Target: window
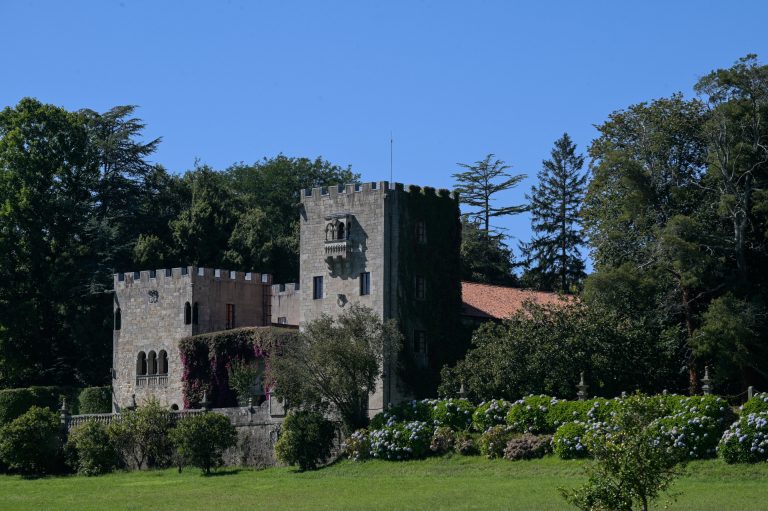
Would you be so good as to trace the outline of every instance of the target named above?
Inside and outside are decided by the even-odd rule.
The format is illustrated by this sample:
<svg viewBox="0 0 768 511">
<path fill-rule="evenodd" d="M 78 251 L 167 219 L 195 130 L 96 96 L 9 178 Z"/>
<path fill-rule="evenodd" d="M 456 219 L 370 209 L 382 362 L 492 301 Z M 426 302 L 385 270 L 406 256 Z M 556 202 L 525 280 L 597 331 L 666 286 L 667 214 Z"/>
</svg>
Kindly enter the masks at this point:
<svg viewBox="0 0 768 511">
<path fill-rule="evenodd" d="M 426 332 L 422 330 L 415 330 L 413 337 L 413 352 L 425 354 L 427 345 L 426 344 Z"/>
<path fill-rule="evenodd" d="M 337 239 L 340 240 L 344 240 L 345 238 L 345 226 L 343 222 L 338 223 L 337 234 Z"/>
<path fill-rule="evenodd" d="M 421 220 L 416 222 L 415 229 L 415 236 L 417 244 L 426 244 L 427 240 L 426 233 L 426 226 L 425 221 Z"/>
<path fill-rule="evenodd" d="M 426 299 L 426 279 L 422 276 L 417 275 L 414 279 L 415 295 L 416 300 L 422 300 Z"/>
<path fill-rule="evenodd" d="M 226 304 L 226 329 L 230 329 L 235 328 L 236 321 L 235 314 L 235 304 Z"/>
<path fill-rule="evenodd" d="M 115 310 L 114 317 L 114 330 L 118 331 L 121 330 L 121 310 L 119 307 Z"/>
<path fill-rule="evenodd" d="M 166 350 L 161 350 L 158 355 L 158 374 L 163 375 L 168 375 L 168 358 Z"/>
<path fill-rule="evenodd" d="M 287 325 L 287 317 L 278 317 L 278 324 L 283 325 Z"/>
<path fill-rule="evenodd" d="M 323 276 L 314 276 L 313 279 L 313 299 L 323 299 Z"/>
<path fill-rule="evenodd" d="M 184 308 L 184 324 L 187 325 L 191 324 L 192 320 L 192 313 L 191 306 L 189 302 L 186 302 Z"/>
<path fill-rule="evenodd" d="M 199 307 L 197 302 L 196 301 L 193 305 L 192 310 L 192 323 L 193 325 L 197 325 L 199 321 Z"/>
<path fill-rule="evenodd" d="M 145 376 L 147 373 L 147 365 L 146 354 L 142 351 L 138 353 L 136 367 L 136 372 L 137 376 Z"/>
<path fill-rule="evenodd" d="M 360 295 L 370 295 L 370 272 L 364 272 L 360 274 Z"/>
<path fill-rule="evenodd" d="M 147 357 L 147 374 L 152 375 L 157 375 L 157 357 L 155 351 L 150 351 Z"/>
</svg>

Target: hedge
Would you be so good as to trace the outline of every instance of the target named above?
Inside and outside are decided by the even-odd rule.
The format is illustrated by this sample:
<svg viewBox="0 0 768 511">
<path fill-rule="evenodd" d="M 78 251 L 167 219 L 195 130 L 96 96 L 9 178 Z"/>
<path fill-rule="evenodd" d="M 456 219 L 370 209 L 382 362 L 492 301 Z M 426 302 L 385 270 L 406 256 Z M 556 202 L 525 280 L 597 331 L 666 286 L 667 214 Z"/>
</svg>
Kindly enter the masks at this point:
<svg viewBox="0 0 768 511">
<path fill-rule="evenodd" d="M 112 412 L 112 390 L 111 386 L 104 386 L 102 387 L 90 387 L 82 389 L 78 397 L 79 409 L 78 413 L 83 414 L 108 413 Z"/>
<path fill-rule="evenodd" d="M 80 389 L 68 387 L 44 386 L 34 386 L 32 387 L 0 390 L 0 425 L 9 423 L 26 412 L 33 406 L 57 410 L 61 407 L 62 398 L 66 397 L 70 413 L 75 414 L 79 412 L 77 396 Z"/>
</svg>

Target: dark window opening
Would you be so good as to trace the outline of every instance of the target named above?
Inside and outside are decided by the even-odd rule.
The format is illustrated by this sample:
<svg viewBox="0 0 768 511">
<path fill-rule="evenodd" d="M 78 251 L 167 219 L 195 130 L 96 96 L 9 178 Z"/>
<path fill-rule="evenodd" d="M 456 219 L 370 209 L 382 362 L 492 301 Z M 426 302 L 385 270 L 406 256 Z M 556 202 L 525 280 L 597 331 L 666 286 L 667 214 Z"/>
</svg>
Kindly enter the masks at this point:
<svg viewBox="0 0 768 511">
<path fill-rule="evenodd" d="M 235 314 L 235 304 L 226 304 L 226 329 L 230 329 L 235 328 L 236 321 Z"/>
<path fill-rule="evenodd" d="M 340 240 L 344 240 L 345 238 L 345 226 L 343 222 L 340 222 L 338 226 L 337 233 L 337 239 Z"/>
<path fill-rule="evenodd" d="M 163 375 L 168 375 L 168 358 L 166 350 L 161 350 L 158 355 L 158 374 Z"/>
<path fill-rule="evenodd" d="M 313 279 L 313 299 L 323 299 L 323 276 L 314 276 Z"/>
<path fill-rule="evenodd" d="M 150 351 L 147 357 L 147 375 L 157 375 L 157 357 L 155 351 Z"/>
<path fill-rule="evenodd" d="M 145 376 L 147 373 L 147 363 L 146 354 L 142 351 L 137 355 L 136 372 L 137 376 Z"/>
<path fill-rule="evenodd" d="M 175 403 L 171 405 L 171 410 L 173 411 L 177 411 L 179 410 L 179 406 Z"/>
<path fill-rule="evenodd" d="M 360 274 L 360 295 L 370 295 L 370 272 L 364 272 Z"/>
<path fill-rule="evenodd" d="M 199 322 L 199 306 L 197 302 L 196 301 L 193 305 L 192 310 L 192 324 L 196 326 Z"/>
<path fill-rule="evenodd" d="M 416 222 L 415 228 L 415 232 L 416 242 L 419 244 L 426 244 L 427 240 L 426 233 L 426 223 L 422 220 Z"/>
<path fill-rule="evenodd" d="M 426 353 L 427 349 L 426 336 L 426 332 L 422 330 L 415 330 L 413 337 L 413 353 Z"/>
<path fill-rule="evenodd" d="M 287 325 L 287 317 L 278 317 L 278 324 L 283 325 Z"/>
<path fill-rule="evenodd" d="M 118 331 L 121 330 L 121 310 L 122 309 L 118 308 L 115 310 L 114 317 L 114 330 Z"/>
<path fill-rule="evenodd" d="M 417 275 L 414 279 L 415 293 L 415 298 L 418 300 L 422 300 L 426 299 L 426 279 L 422 276 Z"/>
<path fill-rule="evenodd" d="M 192 315 L 191 306 L 189 302 L 186 302 L 184 308 L 184 324 L 187 325 L 191 324 L 192 320 Z"/>
</svg>

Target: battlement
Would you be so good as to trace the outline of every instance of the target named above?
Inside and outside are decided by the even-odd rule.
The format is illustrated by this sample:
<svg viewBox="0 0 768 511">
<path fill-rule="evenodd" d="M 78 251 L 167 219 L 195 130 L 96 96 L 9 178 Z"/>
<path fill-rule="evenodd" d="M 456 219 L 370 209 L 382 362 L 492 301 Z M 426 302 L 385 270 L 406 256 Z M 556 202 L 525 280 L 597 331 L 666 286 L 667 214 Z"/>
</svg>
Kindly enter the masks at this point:
<svg viewBox="0 0 768 511">
<path fill-rule="evenodd" d="M 357 193 L 367 194 L 376 193 L 385 193 L 393 190 L 413 194 L 418 194 L 435 196 L 436 195 L 442 198 L 458 201 L 459 197 L 458 192 L 452 192 L 446 189 L 437 190 L 433 187 L 426 186 L 410 185 L 406 186 L 401 183 L 391 183 L 387 181 L 346 184 L 340 184 L 332 186 L 309 188 L 301 190 L 301 201 L 304 202 Z"/>
<path fill-rule="evenodd" d="M 136 283 L 147 283 L 178 279 L 193 281 L 197 279 L 224 280 L 267 285 L 272 285 L 272 276 L 268 274 L 235 271 L 231 270 L 189 266 L 117 273 L 113 275 L 115 289 Z"/>
<path fill-rule="evenodd" d="M 292 293 L 300 290 L 299 283 L 282 283 L 278 284 L 272 284 L 271 288 L 272 290 L 272 294 L 274 295 L 282 293 Z"/>
</svg>

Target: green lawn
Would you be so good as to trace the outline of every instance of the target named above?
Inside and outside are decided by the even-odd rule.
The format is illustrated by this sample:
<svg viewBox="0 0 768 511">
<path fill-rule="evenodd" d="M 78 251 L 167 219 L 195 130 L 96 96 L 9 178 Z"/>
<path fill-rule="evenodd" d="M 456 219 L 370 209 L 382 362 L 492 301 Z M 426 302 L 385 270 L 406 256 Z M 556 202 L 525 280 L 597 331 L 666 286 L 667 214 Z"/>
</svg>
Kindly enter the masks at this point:
<svg viewBox="0 0 768 511">
<path fill-rule="evenodd" d="M 202 477 L 196 469 L 187 469 L 181 475 L 174 470 L 145 472 L 119 473 L 98 477 L 54 477 L 27 481 L 14 476 L 0 476 L 0 510 L 142 510 L 159 509 L 165 511 L 283 509 L 428 509 L 491 509 L 550 510 L 569 509 L 558 493 L 557 486 L 577 486 L 583 479 L 581 463 L 562 461 L 553 457 L 530 462 L 514 462 L 457 456 L 408 462 L 343 462 L 312 473 L 297 473 L 287 467 L 256 471 L 247 469 L 223 472 L 211 477 Z M 768 510 L 768 464 L 729 466 L 719 460 L 690 463 L 687 475 L 675 485 L 674 491 L 683 493 L 668 509 L 677 510 Z"/>
</svg>

